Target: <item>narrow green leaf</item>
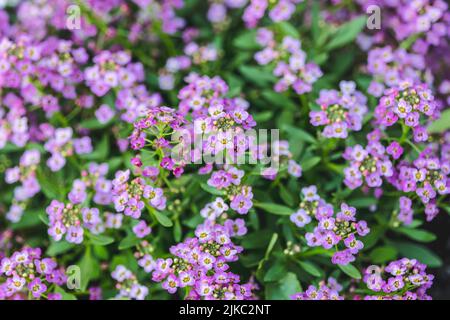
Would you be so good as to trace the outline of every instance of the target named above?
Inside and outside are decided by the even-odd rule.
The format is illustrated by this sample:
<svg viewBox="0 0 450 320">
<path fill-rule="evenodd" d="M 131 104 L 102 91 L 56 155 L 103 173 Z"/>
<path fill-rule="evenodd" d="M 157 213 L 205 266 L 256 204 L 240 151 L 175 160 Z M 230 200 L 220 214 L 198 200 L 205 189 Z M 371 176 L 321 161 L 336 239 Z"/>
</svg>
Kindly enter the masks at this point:
<svg viewBox="0 0 450 320">
<path fill-rule="evenodd" d="M 381 247 L 378 247 L 371 251 L 370 256 L 372 262 L 377 264 L 381 264 L 395 259 L 397 256 L 397 251 L 394 247 L 390 246 L 385 246 Z"/>
<path fill-rule="evenodd" d="M 222 190 L 219 190 L 207 184 L 203 183 L 201 183 L 200 186 L 203 190 L 211 194 L 219 196 L 222 196 L 226 193 Z"/>
<path fill-rule="evenodd" d="M 40 214 L 40 210 L 35 210 L 31 211 L 25 211 L 20 221 L 16 223 L 12 223 L 11 225 L 11 229 L 13 230 L 17 230 L 22 229 L 33 227 L 41 223 L 41 220 L 39 214 Z"/>
<path fill-rule="evenodd" d="M 367 18 L 366 16 L 360 16 L 340 26 L 332 36 L 330 40 L 324 48 L 328 51 L 333 50 L 341 47 L 355 40 L 357 36 L 363 29 L 366 24 Z"/>
<path fill-rule="evenodd" d="M 267 212 L 278 215 L 291 215 L 294 211 L 288 207 L 281 205 L 280 205 L 273 203 L 255 203 L 254 206 L 262 209 Z"/>
<path fill-rule="evenodd" d="M 312 263 L 308 261 L 298 261 L 298 264 L 308 273 L 316 277 L 320 277 L 321 275 L 321 271 Z"/>
<path fill-rule="evenodd" d="M 306 159 L 302 160 L 300 164 L 302 168 L 303 171 L 305 172 L 311 169 L 317 165 L 321 161 L 321 157 L 307 157 Z"/>
<path fill-rule="evenodd" d="M 156 210 L 153 210 L 153 214 L 156 218 L 157 220 L 162 226 L 167 227 L 172 227 L 173 225 L 173 223 L 171 219 L 164 214 Z"/>
<path fill-rule="evenodd" d="M 92 243 L 92 244 L 96 245 L 105 246 L 114 242 L 114 238 L 107 236 L 103 235 L 99 235 L 89 234 L 89 237 Z"/>
<path fill-rule="evenodd" d="M 282 129 L 286 131 L 290 135 L 294 138 L 298 139 L 300 141 L 306 142 L 314 144 L 317 142 L 315 138 L 312 135 L 305 131 L 299 128 L 289 125 L 282 125 Z"/>
<path fill-rule="evenodd" d="M 295 201 L 293 196 L 290 192 L 284 185 L 280 184 L 279 186 L 280 192 L 280 196 L 285 203 L 289 206 L 292 207 L 295 205 Z"/>
<path fill-rule="evenodd" d="M 394 231 L 396 231 L 405 235 L 411 239 L 421 242 L 430 242 L 436 240 L 436 236 L 432 233 L 431 232 L 419 229 L 415 229 L 403 227 L 398 227 L 400 228 L 395 228 Z"/>
<path fill-rule="evenodd" d="M 236 37 L 235 37 L 233 41 L 233 45 L 237 48 L 247 50 L 253 50 L 260 49 L 261 47 L 256 41 L 256 29 L 251 29 L 243 32 Z"/>
<path fill-rule="evenodd" d="M 80 282 L 81 282 L 81 286 L 80 290 L 84 292 L 87 288 L 91 280 L 99 276 L 98 263 L 93 257 L 91 253 L 91 247 L 87 246 L 86 249 L 85 253 L 81 259 L 78 263 L 78 265 L 80 268 L 81 277 Z"/>
<path fill-rule="evenodd" d="M 361 198 L 353 199 L 349 201 L 349 205 L 350 205 L 356 208 L 366 208 L 371 206 L 377 203 L 377 199 L 373 197 L 367 197 L 365 198 Z"/>
<path fill-rule="evenodd" d="M 134 233 L 130 233 L 129 235 L 121 240 L 118 247 L 119 250 L 123 250 L 134 247 L 135 246 L 140 243 L 141 240 L 140 239 L 136 237 Z"/>
<path fill-rule="evenodd" d="M 357 268 L 353 265 L 349 263 L 350 264 L 344 265 L 338 265 L 341 270 L 346 274 L 355 279 L 361 279 L 361 275 Z"/>
<path fill-rule="evenodd" d="M 48 248 L 46 252 L 46 255 L 53 257 L 55 256 L 63 253 L 66 252 L 75 247 L 75 244 L 67 242 L 68 241 L 62 240 L 58 242 L 52 242 Z"/>
<path fill-rule="evenodd" d="M 260 86 L 266 86 L 271 83 L 275 82 L 276 78 L 275 77 L 270 71 L 262 69 L 259 67 L 255 67 L 251 66 L 241 65 L 239 68 L 239 72 L 248 80 Z"/>
<path fill-rule="evenodd" d="M 65 290 L 58 286 L 56 286 L 54 292 L 57 293 L 61 294 L 62 300 L 77 300 L 76 296 L 72 294 L 65 291 Z"/>
</svg>

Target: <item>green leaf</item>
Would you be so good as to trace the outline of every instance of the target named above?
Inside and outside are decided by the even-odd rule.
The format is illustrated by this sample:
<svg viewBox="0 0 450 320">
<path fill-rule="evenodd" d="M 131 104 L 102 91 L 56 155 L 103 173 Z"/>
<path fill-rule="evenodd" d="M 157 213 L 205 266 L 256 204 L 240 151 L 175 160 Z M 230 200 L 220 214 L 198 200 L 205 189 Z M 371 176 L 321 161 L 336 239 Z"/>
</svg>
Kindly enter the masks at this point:
<svg viewBox="0 0 450 320">
<path fill-rule="evenodd" d="M 105 246 L 114 242 L 114 238 L 107 236 L 103 235 L 99 235 L 89 234 L 89 237 L 92 243 L 92 244 L 96 245 Z"/>
<path fill-rule="evenodd" d="M 58 174 L 52 173 L 47 169 L 38 168 L 36 172 L 37 178 L 42 191 L 47 198 L 53 200 L 62 200 L 64 197 L 64 182 L 60 179 Z"/>
<path fill-rule="evenodd" d="M 176 242 L 180 242 L 182 237 L 182 230 L 181 225 L 179 221 L 179 219 L 178 218 L 175 222 L 173 231 L 174 239 Z"/>
<path fill-rule="evenodd" d="M 400 47 L 406 50 L 408 50 L 416 41 L 419 38 L 424 34 L 421 33 L 415 33 L 413 34 L 404 40 L 400 43 Z"/>
<path fill-rule="evenodd" d="M 167 227 L 172 227 L 173 225 L 173 223 L 171 219 L 169 218 L 164 214 L 156 210 L 153 210 L 152 212 L 154 216 L 155 216 L 157 220 L 162 226 Z"/>
<path fill-rule="evenodd" d="M 88 246 L 86 249 L 85 253 L 79 262 L 78 265 L 80 267 L 81 281 L 81 286 L 80 291 L 84 291 L 87 289 L 89 282 L 93 279 L 97 278 L 99 275 L 99 266 L 98 262 L 94 259 L 91 253 L 91 248 Z"/>
<path fill-rule="evenodd" d="M 332 36 L 330 40 L 325 47 L 325 50 L 330 51 L 341 47 L 355 40 L 357 36 L 363 29 L 366 24 L 367 16 L 360 16 L 340 26 Z"/>
<path fill-rule="evenodd" d="M 271 111 L 263 111 L 265 112 L 256 113 L 253 118 L 258 123 L 267 121 L 273 118 L 273 112 Z"/>
<path fill-rule="evenodd" d="M 110 159 L 109 158 L 108 164 L 110 172 L 114 172 L 115 171 L 119 168 L 123 161 L 121 157 L 115 157 Z"/>
<path fill-rule="evenodd" d="M 134 247 L 135 246 L 140 243 L 141 239 L 137 238 L 135 234 L 130 232 L 127 237 L 123 238 L 120 242 L 118 248 L 119 250 L 123 250 Z"/>
<path fill-rule="evenodd" d="M 441 114 L 440 118 L 431 123 L 426 130 L 430 133 L 442 133 L 448 130 L 450 130 L 450 109 L 444 110 Z"/>
<path fill-rule="evenodd" d="M 390 246 L 382 246 L 384 247 L 379 247 L 372 250 L 369 256 L 370 256 L 372 262 L 377 264 L 381 264 L 395 259 L 397 256 L 397 251 L 394 247 Z"/>
<path fill-rule="evenodd" d="M 47 247 L 46 255 L 53 257 L 60 254 L 64 253 L 75 247 L 75 244 L 67 242 L 68 241 L 62 240 L 58 242 L 52 242 L 48 248 Z"/>
<path fill-rule="evenodd" d="M 207 184 L 203 183 L 201 183 L 200 186 L 203 190 L 209 193 L 214 195 L 221 196 L 225 195 L 225 192 L 223 190 L 219 190 Z"/>
<path fill-rule="evenodd" d="M 383 227 L 379 226 L 373 226 L 375 227 L 371 227 L 371 229 L 370 233 L 366 236 L 362 238 L 363 244 L 364 242 L 364 247 L 366 250 L 376 245 L 379 240 L 384 234 L 385 229 Z"/>
<path fill-rule="evenodd" d="M 107 127 L 111 122 L 111 121 L 104 123 L 99 122 L 96 118 L 90 118 L 80 122 L 79 126 L 86 129 L 92 130 L 101 129 Z"/>
<path fill-rule="evenodd" d="M 355 279 L 361 279 L 361 275 L 357 268 L 353 265 L 349 263 L 350 264 L 344 265 L 338 265 L 341 270 L 346 274 Z"/>
<path fill-rule="evenodd" d="M 259 202 L 254 204 L 254 206 L 262 209 L 267 212 L 278 215 L 290 215 L 295 211 L 291 209 L 291 208 L 273 203 L 259 203 Z"/>
<path fill-rule="evenodd" d="M 329 57 L 328 53 L 324 52 L 313 56 L 312 60 L 317 64 L 320 65 L 324 64 L 327 61 Z"/>
<path fill-rule="evenodd" d="M 243 32 L 236 37 L 233 41 L 233 45 L 237 48 L 247 50 L 256 50 L 261 48 L 261 47 L 256 41 L 256 36 L 257 30 L 255 29 L 251 29 Z"/>
<path fill-rule="evenodd" d="M 282 94 L 270 90 L 266 90 L 262 92 L 262 95 L 267 101 L 275 106 L 282 108 L 286 108 L 290 107 L 291 109 L 295 108 L 295 104 L 286 96 Z"/>
<path fill-rule="evenodd" d="M 8 141 L 4 147 L 0 149 L 0 154 L 15 152 L 22 150 L 22 148 L 17 146 L 16 145 L 9 142 Z"/>
<path fill-rule="evenodd" d="M 321 161 L 321 157 L 307 157 L 306 159 L 302 160 L 300 164 L 304 172 L 309 170 L 316 166 Z"/>
<path fill-rule="evenodd" d="M 430 242 L 436 240 L 436 236 L 432 233 L 431 232 L 419 229 L 415 229 L 403 227 L 398 227 L 400 228 L 395 228 L 394 230 L 405 235 L 411 239 L 421 242 Z"/>
<path fill-rule="evenodd" d="M 255 67 L 243 65 L 242 64 L 239 68 L 239 72 L 248 80 L 256 84 L 257 85 L 264 87 L 271 83 L 274 83 L 276 79 L 270 71 L 262 69 L 259 67 Z"/>
<path fill-rule="evenodd" d="M 270 254 L 272 251 L 276 243 L 278 238 L 278 234 L 277 233 L 273 233 L 273 234 L 270 241 L 268 246 L 267 247 L 264 258 L 267 259 L 269 258 Z"/>
<path fill-rule="evenodd" d="M 72 294 L 65 291 L 65 290 L 58 286 L 56 286 L 54 292 L 57 293 L 61 294 L 62 300 L 77 300 L 76 296 Z"/>
<path fill-rule="evenodd" d="M 432 252 L 427 248 L 421 245 L 414 244 L 405 242 L 396 242 L 391 244 L 403 255 L 408 258 L 416 259 L 430 267 L 435 268 L 442 266 L 442 260 L 437 255 Z"/>
<path fill-rule="evenodd" d="M 271 266 L 265 274 L 263 278 L 264 282 L 269 282 L 278 281 L 284 277 L 287 271 L 284 261 L 277 261 L 276 263 Z"/>
<path fill-rule="evenodd" d="M 299 128 L 289 125 L 282 125 L 282 129 L 286 131 L 290 135 L 294 138 L 299 140 L 300 141 L 307 142 L 313 144 L 317 142 L 315 138 L 310 134 L 307 132 Z"/>
<path fill-rule="evenodd" d="M 287 205 L 291 207 L 294 206 L 295 202 L 293 195 L 290 192 L 284 185 L 280 184 L 279 186 L 280 192 L 280 196 L 282 199 Z"/>
<path fill-rule="evenodd" d="M 47 213 L 43 212 L 42 212 L 38 214 L 39 219 L 46 225 L 48 226 L 49 224 L 49 219 Z"/>
<path fill-rule="evenodd" d="M 293 37 L 298 39 L 300 36 L 298 29 L 288 22 L 287 21 L 277 22 L 276 26 L 280 28 L 280 29 L 284 35 Z"/>
<path fill-rule="evenodd" d="M 105 246 L 98 245 L 94 245 L 93 247 L 93 251 L 95 256 L 96 257 L 102 260 L 107 260 L 109 257 L 109 253 Z"/>
<path fill-rule="evenodd" d="M 366 208 L 371 206 L 377 203 L 377 199 L 373 197 L 368 197 L 364 198 L 361 198 L 353 199 L 349 201 L 349 205 L 354 207 L 357 208 Z"/>
<path fill-rule="evenodd" d="M 242 246 L 246 249 L 257 249 L 266 248 L 271 238 L 271 233 L 267 230 L 260 230 L 255 232 L 248 234 L 243 238 L 242 242 Z"/>
<path fill-rule="evenodd" d="M 25 211 L 24 215 L 22 217 L 19 222 L 11 224 L 11 228 L 12 230 L 16 230 L 28 228 L 33 227 L 41 223 L 41 220 L 39 214 L 40 214 L 40 210 L 35 210 L 31 211 Z"/>
<path fill-rule="evenodd" d="M 312 263 L 308 261 L 298 261 L 298 263 L 302 269 L 303 269 L 308 273 L 316 277 L 320 277 L 321 275 L 321 271 Z"/>
<path fill-rule="evenodd" d="M 288 272 L 282 279 L 275 283 L 270 283 L 266 285 L 266 298 L 270 300 L 289 300 L 291 295 L 302 291 L 300 283 L 296 275 L 292 272 Z"/>
</svg>

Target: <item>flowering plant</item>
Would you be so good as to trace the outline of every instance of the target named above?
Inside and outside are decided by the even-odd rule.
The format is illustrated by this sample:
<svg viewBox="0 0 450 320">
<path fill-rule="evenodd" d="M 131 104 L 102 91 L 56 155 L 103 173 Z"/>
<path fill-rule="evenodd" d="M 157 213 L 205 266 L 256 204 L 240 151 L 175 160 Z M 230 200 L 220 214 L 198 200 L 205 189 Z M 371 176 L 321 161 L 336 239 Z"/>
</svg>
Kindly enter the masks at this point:
<svg viewBox="0 0 450 320">
<path fill-rule="evenodd" d="M 440 296 L 433 286 L 449 283 L 438 269 L 445 266 L 445 244 L 448 239 L 450 177 L 450 104 L 449 54 L 450 13 L 444 0 L 399 1 L 216 0 L 212 1 L 154 0 L 34 0 L 0 2 L 0 299 L 236 299 L 243 300 L 266 299 L 428 299 Z M 378 5 L 381 25 L 371 29 L 367 10 Z"/>
</svg>

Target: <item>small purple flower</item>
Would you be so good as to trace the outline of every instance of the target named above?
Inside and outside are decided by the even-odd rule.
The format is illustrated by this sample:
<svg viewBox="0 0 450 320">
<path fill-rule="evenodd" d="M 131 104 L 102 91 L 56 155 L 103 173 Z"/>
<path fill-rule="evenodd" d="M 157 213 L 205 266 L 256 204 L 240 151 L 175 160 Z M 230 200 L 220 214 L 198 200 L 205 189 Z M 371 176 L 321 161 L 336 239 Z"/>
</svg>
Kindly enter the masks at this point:
<svg viewBox="0 0 450 320">
<path fill-rule="evenodd" d="M 345 246 L 349 249 L 352 254 L 357 254 L 364 246 L 362 242 L 356 239 L 354 235 L 352 234 L 348 236 L 344 241 Z"/>
<path fill-rule="evenodd" d="M 84 233 L 83 229 L 79 226 L 71 226 L 67 229 L 66 240 L 70 243 L 80 244 L 83 240 L 83 233 Z"/>
<path fill-rule="evenodd" d="M 47 286 L 43 283 L 42 282 L 40 278 L 36 278 L 28 284 L 28 288 L 32 294 L 34 298 L 38 298 L 47 290 Z"/>
<path fill-rule="evenodd" d="M 144 220 L 140 220 L 138 224 L 137 224 L 133 227 L 133 231 L 136 235 L 139 238 L 143 238 L 150 234 L 152 230 L 146 223 Z"/>
<path fill-rule="evenodd" d="M 307 214 L 305 210 L 301 209 L 299 210 L 290 216 L 290 220 L 299 227 L 303 227 L 311 222 L 311 217 Z"/>
<path fill-rule="evenodd" d="M 316 186 L 310 186 L 302 189 L 301 191 L 304 196 L 306 201 L 312 201 L 319 200 L 320 198 L 317 194 L 317 190 Z"/>
<path fill-rule="evenodd" d="M 238 213 L 241 214 L 247 214 L 250 209 L 252 208 L 253 204 L 251 200 L 245 196 L 241 194 L 240 194 L 236 196 L 235 196 L 231 202 L 230 207 Z"/>
<path fill-rule="evenodd" d="M 351 254 L 350 250 L 346 249 L 348 250 L 339 251 L 335 253 L 334 254 L 332 257 L 332 262 L 333 264 L 346 265 L 349 263 L 353 262 L 355 259 L 355 257 Z"/>
</svg>

